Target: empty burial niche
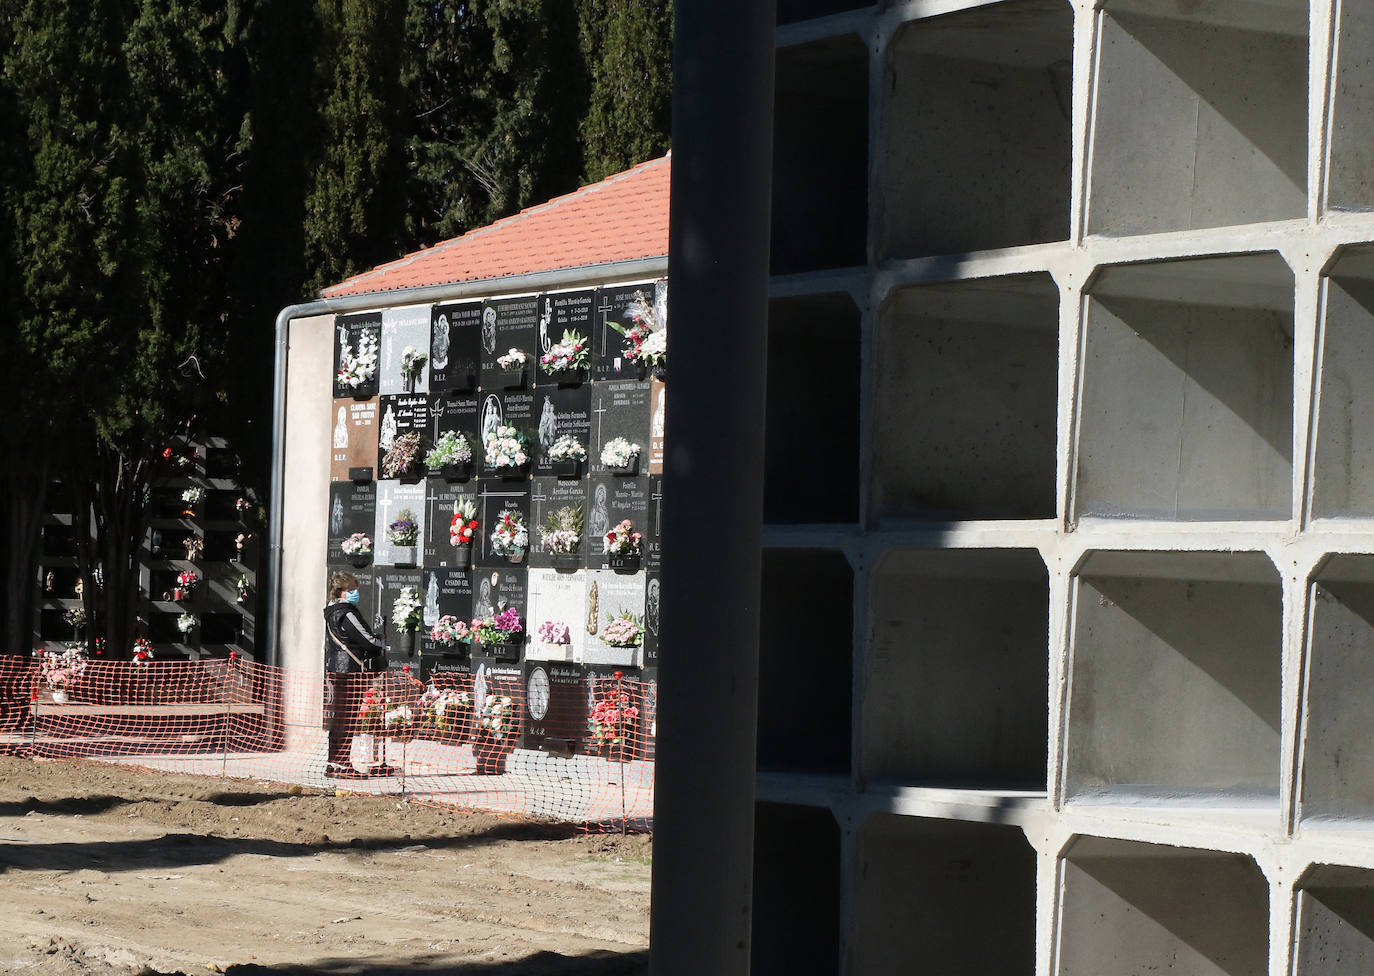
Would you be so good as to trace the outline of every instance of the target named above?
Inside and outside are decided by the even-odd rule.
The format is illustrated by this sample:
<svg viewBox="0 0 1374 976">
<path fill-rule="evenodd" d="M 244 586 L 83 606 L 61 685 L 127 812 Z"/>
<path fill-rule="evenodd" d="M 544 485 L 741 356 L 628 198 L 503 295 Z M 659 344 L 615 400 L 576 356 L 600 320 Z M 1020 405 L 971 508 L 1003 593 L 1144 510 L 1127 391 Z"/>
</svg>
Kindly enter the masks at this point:
<svg viewBox="0 0 1374 976">
<path fill-rule="evenodd" d="M 1302 744 L 1300 814 L 1306 826 L 1336 826 L 1355 819 L 1367 823 L 1374 818 L 1374 715 L 1369 708 L 1369 689 L 1374 686 L 1374 555 L 1340 554 L 1326 559 L 1311 579 L 1308 630 L 1308 654 Z"/>
<path fill-rule="evenodd" d="M 1265 976 L 1268 972 L 1268 923 L 1269 889 L 1265 877 L 1251 858 L 1236 854 L 1080 836 L 1068 848 L 1061 861 L 1061 898 L 1059 919 L 1057 976 L 1134 976 L 1145 973 L 1178 973 L 1190 976 Z"/>
<path fill-rule="evenodd" d="M 779 49 L 776 56 L 774 126 L 771 270 L 775 275 L 865 264 L 867 250 L 868 118 L 868 55 L 865 43 L 855 35 Z"/>
<path fill-rule="evenodd" d="M 1322 280 L 1324 316 L 1322 320 L 1311 510 L 1313 518 L 1368 518 L 1374 515 L 1374 246 L 1344 249 Z"/>
<path fill-rule="evenodd" d="M 770 303 L 767 374 L 764 500 L 764 522 L 771 524 L 853 523 L 858 522 L 860 393 L 860 315 L 848 294 L 827 294 L 775 300 Z"/>
<path fill-rule="evenodd" d="M 871 818 L 863 827 L 860 842 L 860 865 L 851 971 L 869 976 L 906 976 L 912 972 L 938 973 L 942 976 L 1031 976 L 1035 971 L 1035 929 L 1036 855 L 1022 832 L 1016 827 L 882 815 Z"/>
<path fill-rule="evenodd" d="M 760 770 L 844 774 L 850 770 L 852 696 L 853 572 L 843 553 L 821 550 L 768 549 L 763 554 L 760 614 L 759 703 L 757 734 L 757 763 Z"/>
<path fill-rule="evenodd" d="M 882 258 L 908 258 L 1059 241 L 1069 236 L 1073 10 L 1065 0 L 1018 0 L 909 23 L 895 37 L 889 49 L 887 96 L 881 127 Z"/>
<path fill-rule="evenodd" d="M 876 445 L 872 501 L 880 522 L 916 519 L 1051 518 L 1056 514 L 1057 357 L 1059 292 L 1049 274 L 1029 274 L 904 288 L 896 291 L 881 310 L 878 363 Z"/>
<path fill-rule="evenodd" d="M 1157 0 L 1108 0 L 1099 15 L 1098 59 L 1094 89 L 1086 231 L 1091 234 L 1124 235 L 1213 227 L 1303 217 L 1306 211 L 1308 0 L 1217 0 L 1207 3 L 1162 3 Z"/>
<path fill-rule="evenodd" d="M 1293 275 L 1277 254 L 1259 254 L 1115 266 L 1098 271 L 1085 297 L 1073 508 L 1076 515 L 1189 520 L 1287 519 L 1291 517 L 1293 414 Z"/>
<path fill-rule="evenodd" d="M 1374 210 L 1374 147 L 1367 135 L 1374 124 L 1374 4 L 1347 1 L 1336 4 L 1337 22 L 1336 53 L 1331 105 L 1327 205 L 1338 210 Z"/>
<path fill-rule="evenodd" d="M 1282 636 L 1282 596 L 1280 579 L 1272 563 L 1262 553 L 1089 552 L 1076 573 L 1072 607 L 1072 659 L 1067 721 L 1066 794 L 1070 800 L 1171 805 L 1204 803 L 1252 814 L 1278 817 Z"/>
<path fill-rule="evenodd" d="M 1295 976 L 1365 976 L 1374 971 L 1374 871 L 1334 865 L 1317 865 L 1310 868 L 1298 885 L 1298 902 Z"/>
<path fill-rule="evenodd" d="M 826 809 L 760 802 L 755 808 L 755 823 L 751 955 L 751 972 L 761 974 L 776 973 L 791 976 L 833 976 L 839 968 L 840 912 L 840 833 L 833 815 Z"/>
<path fill-rule="evenodd" d="M 873 583 L 871 635 L 864 715 L 864 768 L 869 779 L 928 785 L 1038 790 L 1045 789 L 1047 743 L 1048 575 L 1039 553 L 1032 550 L 905 550 L 888 553 L 877 566 Z"/>
</svg>

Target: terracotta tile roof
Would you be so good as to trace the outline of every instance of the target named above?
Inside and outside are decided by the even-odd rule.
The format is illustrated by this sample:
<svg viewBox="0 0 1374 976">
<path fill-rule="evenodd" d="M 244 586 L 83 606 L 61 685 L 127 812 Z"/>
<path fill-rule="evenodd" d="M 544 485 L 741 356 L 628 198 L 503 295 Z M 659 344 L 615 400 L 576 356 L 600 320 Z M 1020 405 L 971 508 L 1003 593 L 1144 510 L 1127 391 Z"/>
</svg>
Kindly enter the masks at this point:
<svg viewBox="0 0 1374 976">
<path fill-rule="evenodd" d="M 668 249 L 669 201 L 671 153 L 465 234 L 359 274 L 320 291 L 324 298 L 493 278 L 667 255 Z"/>
</svg>

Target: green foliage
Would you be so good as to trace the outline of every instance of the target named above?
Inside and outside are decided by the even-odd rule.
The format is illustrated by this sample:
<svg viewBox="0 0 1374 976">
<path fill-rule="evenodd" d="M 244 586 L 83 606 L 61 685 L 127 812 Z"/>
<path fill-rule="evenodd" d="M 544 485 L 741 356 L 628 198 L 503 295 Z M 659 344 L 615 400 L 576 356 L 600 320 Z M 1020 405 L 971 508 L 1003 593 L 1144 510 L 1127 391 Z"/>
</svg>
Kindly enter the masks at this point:
<svg viewBox="0 0 1374 976">
<path fill-rule="evenodd" d="M 669 149 L 671 95 L 672 5 L 670 0 L 580 0 L 579 40 L 590 76 L 589 102 L 580 126 L 585 181 L 593 182 L 663 154 Z"/>
</svg>

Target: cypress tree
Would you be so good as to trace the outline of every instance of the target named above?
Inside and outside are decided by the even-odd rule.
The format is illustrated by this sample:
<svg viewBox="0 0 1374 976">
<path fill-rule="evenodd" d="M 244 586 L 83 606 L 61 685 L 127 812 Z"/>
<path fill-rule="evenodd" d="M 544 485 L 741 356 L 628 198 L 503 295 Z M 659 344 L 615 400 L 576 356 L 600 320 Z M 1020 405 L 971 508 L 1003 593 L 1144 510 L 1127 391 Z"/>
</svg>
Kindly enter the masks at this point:
<svg viewBox="0 0 1374 976">
<path fill-rule="evenodd" d="M 669 149 L 672 72 L 672 6 L 670 0 L 579 0 L 580 43 L 590 76 L 588 105 L 580 126 L 585 181 L 595 181 L 664 154 Z"/>
</svg>

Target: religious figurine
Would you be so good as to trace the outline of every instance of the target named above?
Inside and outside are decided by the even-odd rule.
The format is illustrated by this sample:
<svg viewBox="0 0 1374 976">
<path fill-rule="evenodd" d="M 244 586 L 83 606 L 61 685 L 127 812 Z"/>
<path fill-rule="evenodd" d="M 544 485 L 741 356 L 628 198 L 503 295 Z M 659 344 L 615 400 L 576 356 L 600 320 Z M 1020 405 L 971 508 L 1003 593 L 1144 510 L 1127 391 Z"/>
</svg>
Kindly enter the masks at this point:
<svg viewBox="0 0 1374 976">
<path fill-rule="evenodd" d="M 203 540 L 199 537 L 195 535 L 189 535 L 184 538 L 183 543 L 185 551 L 185 558 L 189 561 L 194 561 L 203 550 L 204 546 Z"/>
<path fill-rule="evenodd" d="M 597 582 L 593 581 L 589 589 L 588 602 L 588 610 L 586 624 L 586 630 L 588 634 L 595 635 L 598 631 L 599 593 Z"/>
<path fill-rule="evenodd" d="M 51 571 L 46 574 L 45 579 L 44 589 L 46 593 L 51 593 L 54 591 L 55 583 L 55 574 Z"/>
</svg>

